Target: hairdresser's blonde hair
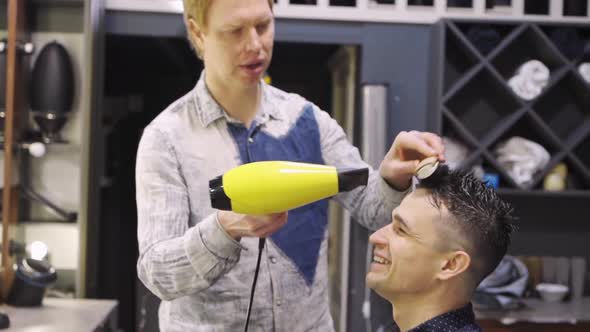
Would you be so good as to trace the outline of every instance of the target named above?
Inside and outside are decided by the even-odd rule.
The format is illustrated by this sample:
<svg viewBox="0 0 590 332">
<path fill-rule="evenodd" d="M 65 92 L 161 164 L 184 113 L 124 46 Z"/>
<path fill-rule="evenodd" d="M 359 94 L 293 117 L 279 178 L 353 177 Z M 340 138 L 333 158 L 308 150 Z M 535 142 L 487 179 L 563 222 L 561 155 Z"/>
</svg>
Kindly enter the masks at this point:
<svg viewBox="0 0 590 332">
<path fill-rule="evenodd" d="M 189 41 L 193 47 L 196 51 L 198 57 L 201 58 L 201 52 L 198 48 L 196 44 L 192 39 L 190 35 L 189 23 L 189 19 L 193 19 L 201 28 L 207 27 L 207 15 L 209 8 L 214 0 L 183 0 L 184 6 L 184 20 L 186 27 Z M 267 0 L 271 10 L 273 9 L 274 0 Z"/>
</svg>

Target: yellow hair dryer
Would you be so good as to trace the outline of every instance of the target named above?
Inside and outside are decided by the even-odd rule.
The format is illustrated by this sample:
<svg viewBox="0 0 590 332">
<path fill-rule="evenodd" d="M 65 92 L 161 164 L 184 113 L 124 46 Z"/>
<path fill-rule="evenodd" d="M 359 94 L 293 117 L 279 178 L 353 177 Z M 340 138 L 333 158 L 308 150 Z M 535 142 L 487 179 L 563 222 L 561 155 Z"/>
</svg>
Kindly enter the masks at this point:
<svg viewBox="0 0 590 332">
<path fill-rule="evenodd" d="M 304 163 L 280 161 L 260 161 L 241 165 L 210 181 L 209 183 L 211 204 L 213 208 L 232 211 L 243 214 L 258 215 L 287 211 L 355 188 L 367 184 L 369 172 L 368 168 L 339 170 L 332 166 Z"/>
</svg>

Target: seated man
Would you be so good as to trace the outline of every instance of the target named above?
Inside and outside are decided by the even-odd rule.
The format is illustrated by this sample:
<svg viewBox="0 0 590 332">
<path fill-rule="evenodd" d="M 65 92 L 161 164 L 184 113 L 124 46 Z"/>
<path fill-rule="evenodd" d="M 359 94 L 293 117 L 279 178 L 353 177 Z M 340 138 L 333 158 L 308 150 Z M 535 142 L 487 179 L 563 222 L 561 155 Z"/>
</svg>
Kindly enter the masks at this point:
<svg viewBox="0 0 590 332">
<path fill-rule="evenodd" d="M 444 331 L 482 331 L 475 321 L 470 299 L 475 289 L 482 280 L 493 271 L 507 251 L 513 229 L 512 207 L 500 199 L 493 189 L 486 186 L 472 175 L 450 170 L 442 165 L 433 176 L 420 182 L 416 190 L 407 196 L 392 214 L 392 223 L 371 234 L 370 241 L 374 247 L 372 265 L 366 277 L 367 285 L 393 304 L 394 320 L 401 332 Z"/>
</svg>

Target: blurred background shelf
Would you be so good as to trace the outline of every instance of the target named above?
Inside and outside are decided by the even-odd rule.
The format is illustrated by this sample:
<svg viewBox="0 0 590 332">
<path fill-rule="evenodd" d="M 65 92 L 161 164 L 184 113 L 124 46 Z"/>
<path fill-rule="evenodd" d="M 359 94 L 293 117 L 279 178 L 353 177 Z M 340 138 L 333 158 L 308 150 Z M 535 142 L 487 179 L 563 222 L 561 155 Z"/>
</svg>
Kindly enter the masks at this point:
<svg viewBox="0 0 590 332">
<path fill-rule="evenodd" d="M 437 53 L 445 56 L 434 59 L 435 77 L 440 78 L 435 83 L 434 117 L 433 130 L 464 145 L 468 151 L 466 159 L 456 162 L 462 168 L 471 169 L 475 166 L 483 168 L 483 172 L 495 174 L 499 180 L 499 192 L 512 197 L 554 197 L 558 198 L 590 196 L 590 85 L 577 70 L 581 63 L 590 61 L 590 29 L 587 25 L 526 22 L 489 22 L 462 20 L 442 20 L 437 27 Z M 512 137 L 521 137 L 541 145 L 550 155 L 548 163 L 533 175 L 530 181 L 522 183 L 512 178 L 509 172 L 498 159 L 497 148 Z M 535 97 L 526 99 L 519 97 L 508 82 L 516 74 L 523 64 L 532 60 L 538 60 L 546 66 L 550 73 L 546 84 Z M 566 186 L 562 192 L 550 192 L 543 190 L 544 179 L 558 165 L 567 169 Z M 590 205 L 586 211 L 590 214 Z"/>
</svg>

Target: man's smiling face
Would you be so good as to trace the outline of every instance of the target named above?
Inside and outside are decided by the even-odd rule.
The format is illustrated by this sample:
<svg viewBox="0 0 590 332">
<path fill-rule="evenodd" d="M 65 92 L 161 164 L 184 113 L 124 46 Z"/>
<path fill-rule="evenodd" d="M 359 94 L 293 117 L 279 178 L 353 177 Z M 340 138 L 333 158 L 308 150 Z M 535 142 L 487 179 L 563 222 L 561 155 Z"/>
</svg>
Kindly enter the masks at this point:
<svg viewBox="0 0 590 332">
<path fill-rule="evenodd" d="M 439 210 L 432 202 L 428 191 L 424 189 L 418 189 L 406 197 L 398 207 L 392 212 L 392 223 L 373 233 L 369 240 L 374 245 L 373 256 L 373 261 L 366 277 L 367 286 L 373 289 L 383 297 L 390 299 L 398 295 L 406 293 L 419 294 L 432 288 L 437 283 L 437 275 L 444 263 L 444 251 L 440 246 L 440 225 L 447 214 L 446 209 Z"/>
</svg>

